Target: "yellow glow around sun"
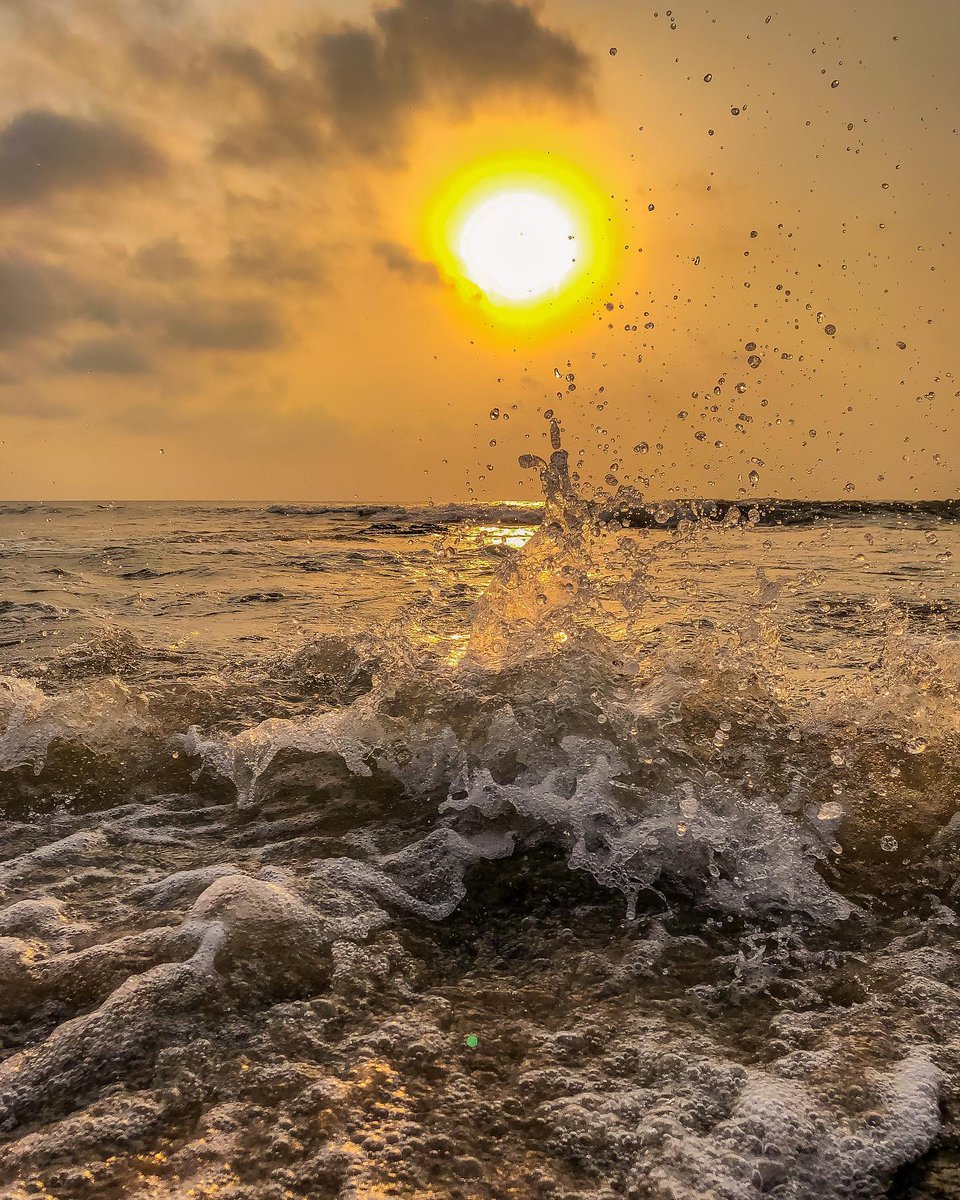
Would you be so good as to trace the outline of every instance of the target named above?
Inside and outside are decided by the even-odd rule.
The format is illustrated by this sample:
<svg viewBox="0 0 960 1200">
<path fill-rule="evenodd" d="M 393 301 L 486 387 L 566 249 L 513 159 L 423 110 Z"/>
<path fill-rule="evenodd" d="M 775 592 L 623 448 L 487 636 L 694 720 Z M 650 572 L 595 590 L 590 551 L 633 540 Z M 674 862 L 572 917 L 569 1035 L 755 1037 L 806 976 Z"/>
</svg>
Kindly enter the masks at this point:
<svg viewBox="0 0 960 1200">
<path fill-rule="evenodd" d="M 429 253 L 466 302 L 475 305 L 498 322 L 519 325 L 539 325 L 588 300 L 608 276 L 610 261 L 609 211 L 599 190 L 584 173 L 552 156 L 527 154 L 485 159 L 458 173 L 441 189 L 428 214 Z"/>
</svg>

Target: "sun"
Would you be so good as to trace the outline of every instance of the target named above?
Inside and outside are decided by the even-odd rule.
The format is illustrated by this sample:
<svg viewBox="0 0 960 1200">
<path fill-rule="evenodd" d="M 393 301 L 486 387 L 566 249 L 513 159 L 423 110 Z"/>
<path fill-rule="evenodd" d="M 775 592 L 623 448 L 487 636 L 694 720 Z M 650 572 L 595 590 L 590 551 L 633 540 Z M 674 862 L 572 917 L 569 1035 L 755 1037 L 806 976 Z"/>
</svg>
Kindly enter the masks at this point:
<svg viewBox="0 0 960 1200">
<path fill-rule="evenodd" d="M 479 287 L 491 301 L 512 304 L 530 303 L 552 292 L 557 292 L 576 267 L 578 248 L 578 227 L 574 213 L 553 197 L 538 190 L 502 190 L 481 201 L 468 212 L 461 227 L 455 251 L 461 262 L 465 276 Z"/>
<path fill-rule="evenodd" d="M 486 318 L 514 326 L 535 326 L 565 314 L 578 305 L 586 306 L 608 276 L 610 261 L 610 217 L 603 196 L 590 178 L 571 164 L 547 154 L 517 154 L 482 160 L 457 173 L 439 191 L 427 213 L 427 251 L 465 303 L 479 309 Z"/>
</svg>

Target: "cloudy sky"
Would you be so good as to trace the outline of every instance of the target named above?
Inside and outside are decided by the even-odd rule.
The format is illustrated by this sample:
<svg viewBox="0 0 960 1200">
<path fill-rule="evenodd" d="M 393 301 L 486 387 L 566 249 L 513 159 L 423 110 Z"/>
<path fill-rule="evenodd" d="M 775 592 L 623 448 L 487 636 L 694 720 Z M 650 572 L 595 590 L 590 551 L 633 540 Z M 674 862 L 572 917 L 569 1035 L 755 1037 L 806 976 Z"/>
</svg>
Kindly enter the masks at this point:
<svg viewBox="0 0 960 1200">
<path fill-rule="evenodd" d="M 533 495 L 516 456 L 543 447 L 545 409 L 555 409 L 585 475 L 648 480 L 649 492 L 737 496 L 756 470 L 760 495 L 910 497 L 960 494 L 960 339 L 957 335 L 960 5 L 954 0 L 813 1 L 776 5 L 773 0 L 674 0 L 675 10 L 629 0 L 404 0 L 375 6 L 346 0 L 0 0 L 0 496 L 8 498 L 441 499 Z M 612 280 L 549 329 L 498 328 L 466 304 L 423 250 L 423 213 L 452 173 L 499 149 L 558 155 L 592 176 L 608 201 L 617 243 Z"/>
</svg>

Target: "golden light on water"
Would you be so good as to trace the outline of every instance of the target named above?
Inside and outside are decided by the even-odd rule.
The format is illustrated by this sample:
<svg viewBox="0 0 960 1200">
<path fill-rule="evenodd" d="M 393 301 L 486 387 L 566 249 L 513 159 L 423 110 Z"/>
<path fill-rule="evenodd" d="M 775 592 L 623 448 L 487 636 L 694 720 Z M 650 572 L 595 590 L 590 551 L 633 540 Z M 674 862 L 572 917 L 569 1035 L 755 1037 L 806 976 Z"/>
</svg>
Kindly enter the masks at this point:
<svg viewBox="0 0 960 1200">
<path fill-rule="evenodd" d="M 500 323 L 535 326 L 565 313 L 578 304 L 588 303 L 610 271 L 610 216 L 600 190 L 586 174 L 569 163 L 545 154 L 517 154 L 483 160 L 459 172 L 441 188 L 428 212 L 428 240 L 431 255 L 466 303 L 475 305 Z"/>
</svg>

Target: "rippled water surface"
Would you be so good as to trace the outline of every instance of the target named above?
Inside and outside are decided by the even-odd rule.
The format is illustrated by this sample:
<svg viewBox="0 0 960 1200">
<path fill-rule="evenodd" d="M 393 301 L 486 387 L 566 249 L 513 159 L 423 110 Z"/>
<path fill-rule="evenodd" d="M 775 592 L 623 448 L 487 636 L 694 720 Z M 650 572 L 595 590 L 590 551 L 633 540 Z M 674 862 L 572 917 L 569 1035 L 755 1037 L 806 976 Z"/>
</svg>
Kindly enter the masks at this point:
<svg viewBox="0 0 960 1200">
<path fill-rule="evenodd" d="M 546 472 L 549 505 L 426 508 L 152 504 L 0 505 L 0 1197 L 389 1197 L 791 1198 L 960 1196 L 960 957 L 956 908 L 960 839 L 960 524 L 951 508 L 772 505 L 609 508 L 580 500 Z"/>
</svg>

